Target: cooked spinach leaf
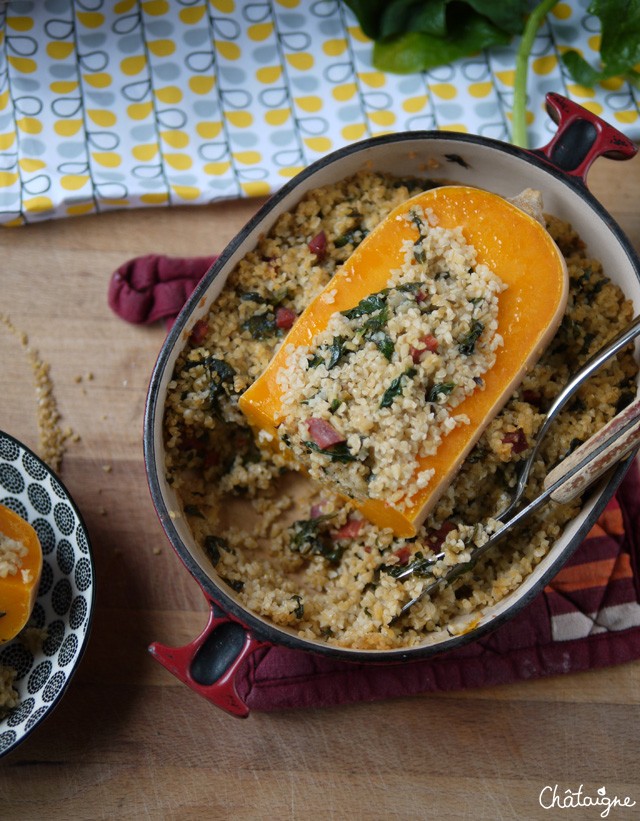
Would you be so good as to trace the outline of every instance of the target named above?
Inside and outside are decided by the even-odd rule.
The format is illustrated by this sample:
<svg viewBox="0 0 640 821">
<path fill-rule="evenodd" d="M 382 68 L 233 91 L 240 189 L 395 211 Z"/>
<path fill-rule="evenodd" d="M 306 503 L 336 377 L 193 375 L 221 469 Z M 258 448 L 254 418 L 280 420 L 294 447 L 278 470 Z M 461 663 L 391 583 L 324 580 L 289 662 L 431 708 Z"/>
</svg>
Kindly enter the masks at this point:
<svg viewBox="0 0 640 821">
<path fill-rule="evenodd" d="M 389 318 L 389 306 L 385 303 L 381 309 L 372 313 L 362 324 L 359 329 L 365 338 L 371 338 L 371 336 L 385 328 Z"/>
<path fill-rule="evenodd" d="M 415 368 L 409 368 L 393 380 L 383 395 L 379 407 L 384 408 L 391 406 L 395 398 L 399 396 L 402 392 L 402 381 L 404 377 L 411 378 L 417 373 Z"/>
<path fill-rule="evenodd" d="M 385 308 L 388 294 L 388 289 L 383 290 L 370 295 L 364 298 L 355 306 L 351 309 L 340 312 L 349 319 L 352 319 L 376 312 Z"/>
<path fill-rule="evenodd" d="M 234 552 L 225 538 L 209 535 L 205 538 L 204 545 L 204 550 L 213 565 L 216 566 L 220 560 L 220 549 L 230 553 Z"/>
<path fill-rule="evenodd" d="M 270 304 L 268 298 L 264 297 L 256 292 L 245 292 L 240 294 L 240 300 L 253 302 L 259 304 Z"/>
<path fill-rule="evenodd" d="M 356 461 L 357 457 L 351 453 L 346 443 L 344 442 L 334 445 L 329 448 L 322 448 L 314 442 L 310 441 L 303 441 L 303 445 L 309 450 L 326 455 L 332 462 L 345 463 Z"/>
<path fill-rule="evenodd" d="M 247 330 L 255 340 L 263 340 L 278 334 L 279 330 L 276 323 L 275 313 L 269 309 L 268 311 L 254 314 L 242 323 L 243 330 Z"/>
<path fill-rule="evenodd" d="M 229 586 L 236 592 L 241 592 L 244 588 L 244 582 L 240 580 L 236 579 L 231 579 L 226 577 L 220 576 L 221 580 Z"/>
<path fill-rule="evenodd" d="M 336 336 L 329 345 L 323 345 L 319 347 L 317 352 L 310 361 L 308 367 L 315 368 L 324 363 L 328 371 L 336 366 L 349 352 L 345 347 L 346 337 L 342 336 Z M 330 353 L 327 360 L 323 355 L 324 351 Z"/>
<path fill-rule="evenodd" d="M 290 537 L 289 548 L 303 556 L 320 555 L 333 563 L 337 563 L 340 559 L 344 549 L 333 542 L 328 533 L 322 531 L 321 526 L 336 515 L 332 513 L 305 520 L 299 520 L 293 523 L 289 529 Z"/>
<path fill-rule="evenodd" d="M 231 366 L 222 359 L 211 357 L 207 357 L 205 360 L 205 364 L 211 373 L 216 375 L 221 383 L 228 383 L 233 382 L 236 372 Z"/>
<path fill-rule="evenodd" d="M 298 619 L 302 619 L 304 614 L 304 604 L 301 596 L 296 594 L 291 597 L 292 600 L 296 602 L 296 606 L 294 612 L 295 617 Z"/>
<path fill-rule="evenodd" d="M 206 358 L 204 362 L 210 373 L 211 379 L 209 390 L 210 409 L 216 416 L 221 417 L 221 412 L 219 398 L 233 391 L 228 386 L 233 383 L 236 371 L 223 360 L 212 356 Z"/>
<path fill-rule="evenodd" d="M 410 293 L 415 295 L 419 292 L 422 287 L 424 283 L 420 282 L 412 282 L 400 284 L 396 286 L 397 290 L 406 293 Z"/>
<path fill-rule="evenodd" d="M 188 504 L 184 506 L 184 512 L 189 516 L 200 518 L 205 518 L 200 510 L 197 506 Z"/>
<path fill-rule="evenodd" d="M 391 361 L 395 348 L 393 341 L 385 332 L 377 332 L 370 337 L 371 340 L 385 357 L 389 361 Z"/>
<path fill-rule="evenodd" d="M 282 289 L 275 293 L 271 293 L 266 296 L 254 291 L 240 293 L 239 297 L 241 301 L 250 302 L 263 305 L 268 305 L 274 307 L 279 306 L 288 297 L 288 292 L 286 289 Z"/>
<path fill-rule="evenodd" d="M 455 383 L 450 382 L 446 383 L 437 383 L 428 391 L 427 400 L 430 402 L 437 402 L 439 396 L 443 395 L 446 396 L 450 394 L 455 387 Z"/>
<path fill-rule="evenodd" d="M 474 319 L 471 325 L 470 331 L 459 340 L 458 349 L 464 355 L 470 355 L 474 352 L 476 343 L 484 330 L 484 324 L 478 320 Z"/>
</svg>

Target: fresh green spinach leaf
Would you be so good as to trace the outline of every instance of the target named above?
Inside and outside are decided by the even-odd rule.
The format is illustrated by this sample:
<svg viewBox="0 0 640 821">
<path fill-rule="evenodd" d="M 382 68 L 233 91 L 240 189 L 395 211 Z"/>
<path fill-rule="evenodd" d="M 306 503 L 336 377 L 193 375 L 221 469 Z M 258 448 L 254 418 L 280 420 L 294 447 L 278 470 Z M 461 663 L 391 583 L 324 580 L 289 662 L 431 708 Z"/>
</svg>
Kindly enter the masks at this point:
<svg viewBox="0 0 640 821">
<path fill-rule="evenodd" d="M 601 40 L 600 47 L 601 67 L 593 68 L 576 50 L 568 50 L 561 58 L 575 80 L 586 87 L 593 87 L 598 83 L 618 76 L 622 77 L 640 88 L 640 74 L 636 67 L 640 62 L 640 0 L 593 0 L 587 9 L 589 13 L 599 18 L 601 23 Z"/>
<path fill-rule="evenodd" d="M 376 41 L 373 48 L 373 64 L 381 71 L 404 74 L 427 71 L 490 47 L 507 44 L 512 36 L 481 16 L 472 12 L 466 15 L 466 20 L 460 19 L 449 31 L 445 39 L 427 33 L 414 31 L 386 40 Z"/>
</svg>

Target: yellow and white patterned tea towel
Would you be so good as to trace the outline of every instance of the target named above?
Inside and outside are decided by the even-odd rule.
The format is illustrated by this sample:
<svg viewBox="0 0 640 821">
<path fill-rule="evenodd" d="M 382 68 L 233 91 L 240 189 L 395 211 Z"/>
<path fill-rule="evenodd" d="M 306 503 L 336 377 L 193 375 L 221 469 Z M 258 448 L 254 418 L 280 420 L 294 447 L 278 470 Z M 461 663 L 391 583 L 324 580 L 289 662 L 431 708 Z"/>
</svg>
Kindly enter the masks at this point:
<svg viewBox="0 0 640 821">
<path fill-rule="evenodd" d="M 450 129 L 509 141 L 515 46 L 496 49 L 423 74 L 396 76 L 373 70 L 370 44 L 341 0 L 8 0 L 0 0 L 0 224 L 15 225 L 51 218 L 147 205 L 191 204 L 271 193 L 305 166 L 334 149 L 372 135 L 418 129 Z M 640 132 L 639 92 L 620 80 L 591 91 L 571 83 L 558 57 L 568 46 L 579 48 L 591 62 L 597 62 L 597 20 L 586 13 L 586 0 L 559 3 L 535 40 L 529 87 L 530 139 L 533 147 L 547 143 L 553 127 L 544 111 L 544 93 L 555 90 L 577 100 L 636 138 Z"/>
</svg>

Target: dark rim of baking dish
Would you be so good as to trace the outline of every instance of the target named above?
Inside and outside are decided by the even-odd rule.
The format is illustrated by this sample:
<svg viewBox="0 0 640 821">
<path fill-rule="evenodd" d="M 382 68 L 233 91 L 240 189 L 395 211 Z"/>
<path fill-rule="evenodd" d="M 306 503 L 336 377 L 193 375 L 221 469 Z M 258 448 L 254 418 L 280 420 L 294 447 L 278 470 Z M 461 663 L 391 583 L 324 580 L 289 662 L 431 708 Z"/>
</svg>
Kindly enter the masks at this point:
<svg viewBox="0 0 640 821">
<path fill-rule="evenodd" d="M 436 644 L 384 651 L 351 649 L 315 642 L 295 636 L 262 619 L 230 597 L 224 589 L 224 583 L 219 584 L 201 568 L 177 532 L 166 505 L 156 468 L 155 427 L 157 415 L 165 410 L 159 407 L 160 385 L 172 351 L 178 343 L 194 309 L 244 240 L 280 202 L 308 178 L 323 168 L 353 154 L 385 144 L 421 141 L 433 141 L 481 145 L 515 157 L 537 167 L 562 183 L 579 196 L 609 228 L 623 249 L 640 283 L 640 262 L 631 243 L 615 220 L 591 193 L 581 178 L 575 178 L 558 169 L 547 160 L 531 152 L 497 140 L 470 135 L 433 131 L 415 131 L 367 139 L 342 148 L 313 163 L 288 182 L 266 202 L 229 243 L 205 275 L 182 310 L 162 347 L 151 376 L 145 409 L 143 441 L 146 471 L 152 500 L 164 530 L 180 560 L 206 593 L 234 618 L 247 627 L 258 640 L 294 649 L 323 654 L 351 662 L 385 663 L 424 659 L 455 649 L 481 638 L 512 618 L 534 599 L 577 549 L 619 486 L 633 459 L 633 455 L 616 467 L 590 513 L 567 546 L 527 593 L 518 597 L 501 613 L 486 623 L 458 636 L 451 636 Z"/>
<path fill-rule="evenodd" d="M 92 579 L 87 626 L 73 667 L 68 671 L 64 685 L 49 704 L 45 713 L 36 720 L 29 730 L 25 731 L 22 737 L 0 754 L 0 758 L 13 752 L 51 715 L 65 694 L 82 660 L 89 642 L 92 627 L 95 601 L 96 576 L 90 537 L 84 520 L 68 489 L 58 476 L 41 458 L 22 442 L 7 432 L 0 430 L 0 435 L 10 440 L 41 464 L 60 486 L 66 495 L 66 500 L 76 515 L 87 540 L 87 557 L 90 566 Z"/>
</svg>

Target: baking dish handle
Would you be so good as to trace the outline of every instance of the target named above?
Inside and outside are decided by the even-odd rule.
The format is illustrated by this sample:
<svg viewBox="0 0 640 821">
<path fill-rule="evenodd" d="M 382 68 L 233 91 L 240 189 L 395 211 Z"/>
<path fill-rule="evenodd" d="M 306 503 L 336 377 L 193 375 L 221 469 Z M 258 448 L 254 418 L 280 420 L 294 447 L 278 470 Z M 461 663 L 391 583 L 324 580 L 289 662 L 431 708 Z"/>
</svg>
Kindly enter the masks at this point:
<svg viewBox="0 0 640 821">
<path fill-rule="evenodd" d="M 543 147 L 532 151 L 534 155 L 545 158 L 555 167 L 567 175 L 577 178 L 586 185 L 586 176 L 591 165 L 598 157 L 603 156 L 616 160 L 624 160 L 632 158 L 637 152 L 637 146 L 621 132 L 578 104 L 559 94 L 551 92 L 546 95 L 546 106 L 548 114 L 559 127 L 550 142 Z"/>
<path fill-rule="evenodd" d="M 249 709 L 239 696 L 236 687 L 236 675 L 241 665 L 255 650 L 266 645 L 252 636 L 246 627 L 238 621 L 229 618 L 216 602 L 207 595 L 210 611 L 208 622 L 201 634 L 192 642 L 182 647 L 171 647 L 155 642 L 149 646 L 149 653 L 170 672 L 197 693 L 225 711 L 237 717 L 246 718 L 249 714 Z"/>
</svg>

